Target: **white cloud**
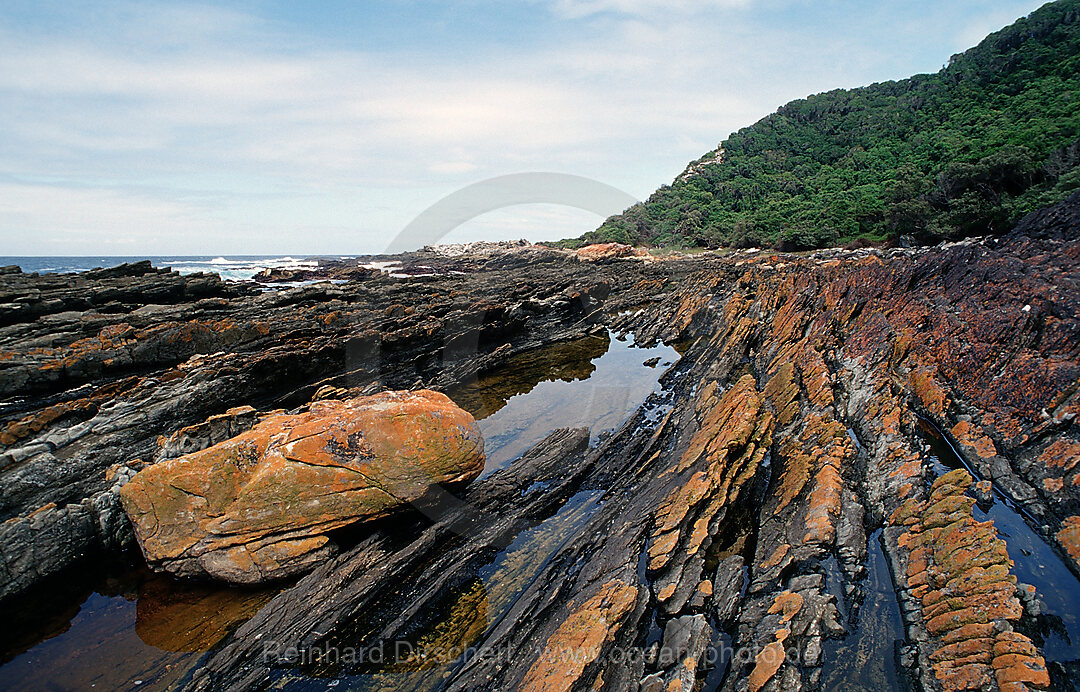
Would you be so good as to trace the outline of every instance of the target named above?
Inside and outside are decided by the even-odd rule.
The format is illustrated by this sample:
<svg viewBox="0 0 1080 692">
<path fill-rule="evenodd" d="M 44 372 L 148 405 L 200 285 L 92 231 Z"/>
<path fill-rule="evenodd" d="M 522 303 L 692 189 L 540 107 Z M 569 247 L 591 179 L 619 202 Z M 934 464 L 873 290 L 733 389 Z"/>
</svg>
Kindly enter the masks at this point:
<svg viewBox="0 0 1080 692">
<path fill-rule="evenodd" d="M 0 29 L 0 104 L 6 117 L 0 133 L 0 175 L 8 177 L 0 204 L 0 242 L 21 252 L 52 252 L 74 233 L 87 240 L 84 252 L 99 252 L 92 239 L 138 238 L 148 254 L 167 241 L 170 252 L 213 253 L 239 237 L 249 253 L 260 240 L 268 252 L 305 250 L 297 241 L 319 243 L 319 252 L 370 249 L 443 195 L 488 176 L 527 171 L 557 171 L 588 176 L 644 197 L 734 130 L 747 125 L 793 97 L 905 74 L 903 42 L 886 49 L 876 35 L 854 29 L 888 31 L 882 12 L 844 14 L 851 25 L 818 32 L 755 23 L 748 0 L 537 0 L 573 22 L 555 22 L 563 31 L 539 43 L 445 54 L 435 45 L 393 50 L 320 43 L 313 37 L 238 12 L 147 4 L 87 17 L 85 30 L 40 34 Z M 533 227 L 551 228 L 551 235 L 580 233 L 595 223 L 578 215 L 547 215 Z M 913 23 L 910 34 L 926 31 Z"/>
<path fill-rule="evenodd" d="M 8 252 L 19 255 L 27 252 L 26 247 L 38 247 L 41 254 L 143 254 L 148 240 L 156 240 L 159 247 L 167 244 L 183 245 L 175 242 L 205 223 L 199 221 L 200 211 L 196 206 L 115 190 L 36 184 L 0 183 L 0 201 L 6 233 L 16 232 L 19 237 L 9 239 Z M 35 239 L 33 246 L 24 245 L 27 239 Z"/>
<path fill-rule="evenodd" d="M 602 13 L 612 13 L 639 16 L 669 15 L 673 13 L 701 13 L 713 9 L 743 8 L 750 5 L 752 0 L 550 0 L 552 10 L 559 16 L 570 19 L 576 19 Z"/>
<path fill-rule="evenodd" d="M 21 232 L 30 227 L 47 236 L 50 228 L 86 236 L 97 231 L 115 245 L 117 228 L 161 229 L 139 237 L 151 244 L 186 236 L 193 252 L 215 252 L 229 230 L 218 209 L 190 202 L 213 197 L 227 208 L 225 218 L 281 219 L 281 199 L 319 200 L 340 210 L 335 227 L 373 228 L 380 238 L 409 221 L 408 214 L 346 208 L 340 190 L 423 186 L 444 181 L 412 214 L 461 185 L 491 175 L 530 170 L 556 170 L 593 176 L 643 197 L 731 130 L 771 110 L 771 101 L 729 89 L 704 88 L 697 74 L 716 63 L 732 65 L 735 46 L 714 44 L 690 23 L 655 26 L 627 19 L 609 39 L 512 57 L 500 63 L 438 63 L 382 58 L 361 52 L 306 50 L 288 56 L 229 44 L 158 54 L 59 39 L 22 39 L 0 42 L 0 98 L 15 104 L 0 140 L 0 170 L 23 179 L 59 179 L 47 198 L 42 188 L 29 195 L 45 210 L 38 220 L 28 213 L 0 212 L 0 233 L 26 238 Z M 244 200 L 215 192 L 200 180 L 210 172 L 248 179 Z M 576 216 L 559 219 L 550 234 L 578 234 L 595 224 Z M 149 201 L 139 188 L 149 184 L 161 187 Z M 94 195 L 71 185 L 105 187 Z M 214 229 L 214 236 L 198 239 L 197 229 Z M 669 162 L 657 171 L 658 156 Z"/>
<path fill-rule="evenodd" d="M 434 173 L 445 174 L 459 174 L 475 172 L 478 168 L 477 164 L 467 161 L 442 161 L 431 163 L 427 168 Z"/>
<path fill-rule="evenodd" d="M 757 111 L 743 98 L 721 93 L 701 93 L 687 99 L 684 85 L 669 82 L 675 70 L 657 58 L 633 59 L 634 51 L 616 46 L 561 51 L 510 61 L 480 75 L 459 66 L 396 65 L 357 53 L 310 53 L 288 58 L 237 54 L 230 50 L 191 56 L 130 60 L 92 45 L 7 43 L 0 51 L 0 92 L 27 104 L 24 117 L 14 117 L 8 124 L 12 147 L 0 162 L 9 172 L 35 165 L 38 175 L 111 176 L 109 159 L 122 168 L 129 158 L 146 175 L 188 174 L 219 165 L 303 181 L 319 175 L 364 180 L 388 176 L 406 178 L 417 170 L 460 174 L 533 165 L 549 168 L 563 156 L 597 155 L 614 140 L 631 141 L 645 132 L 713 130 L 717 119 L 733 111 L 738 116 Z M 631 65 L 618 74 L 614 65 Z M 678 29 L 665 35 L 675 40 Z"/>
</svg>

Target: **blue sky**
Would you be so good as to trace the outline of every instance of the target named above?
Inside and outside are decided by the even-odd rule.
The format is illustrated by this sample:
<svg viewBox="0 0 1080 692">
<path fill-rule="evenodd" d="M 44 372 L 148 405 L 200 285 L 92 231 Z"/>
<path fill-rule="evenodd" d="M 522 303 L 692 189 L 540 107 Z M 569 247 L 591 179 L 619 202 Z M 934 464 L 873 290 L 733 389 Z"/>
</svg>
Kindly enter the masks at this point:
<svg viewBox="0 0 1080 692">
<path fill-rule="evenodd" d="M 937 70 L 956 53 L 1043 4 L 1018 0 L 883 0 L 502 0 L 347 2 L 62 2 L 5 0 L 0 9 L 0 255 L 361 253 L 379 251 L 422 210 L 465 185 L 503 174 L 542 171 L 584 175 L 643 198 L 727 136 L 796 97 Z M 445 242 L 501 238 L 555 239 L 592 229 L 601 220 L 591 213 L 549 205 L 525 205 L 486 214 L 454 231 Z"/>
</svg>

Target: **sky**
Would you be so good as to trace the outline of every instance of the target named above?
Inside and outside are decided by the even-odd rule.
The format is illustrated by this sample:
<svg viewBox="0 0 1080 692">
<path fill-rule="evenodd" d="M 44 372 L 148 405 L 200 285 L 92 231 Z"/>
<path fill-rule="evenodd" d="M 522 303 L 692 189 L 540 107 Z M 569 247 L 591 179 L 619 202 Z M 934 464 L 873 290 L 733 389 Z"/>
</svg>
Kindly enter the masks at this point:
<svg viewBox="0 0 1080 692">
<path fill-rule="evenodd" d="M 379 252 L 423 211 L 461 188 L 499 176 L 543 171 L 585 177 L 643 199 L 729 135 L 796 97 L 939 70 L 949 58 L 1043 4 L 1024 0 L 495 0 L 244 1 L 211 3 L 3 0 L 0 11 L 0 255 L 351 254 Z M 454 229 L 442 242 L 526 238 L 537 241 L 576 236 L 603 220 L 593 212 L 549 203 L 518 205 L 486 213 Z"/>
</svg>

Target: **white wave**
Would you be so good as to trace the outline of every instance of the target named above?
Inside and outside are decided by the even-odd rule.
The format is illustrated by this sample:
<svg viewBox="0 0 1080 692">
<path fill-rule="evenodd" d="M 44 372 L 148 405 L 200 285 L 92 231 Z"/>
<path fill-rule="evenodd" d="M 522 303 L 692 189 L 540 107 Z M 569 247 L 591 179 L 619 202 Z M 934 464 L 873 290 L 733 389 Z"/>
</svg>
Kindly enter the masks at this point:
<svg viewBox="0 0 1080 692">
<path fill-rule="evenodd" d="M 402 261 L 374 261 L 363 265 L 359 265 L 363 268 L 374 269 L 386 273 L 392 273 L 394 270 L 402 268 Z"/>
<path fill-rule="evenodd" d="M 286 269 L 291 270 L 314 269 L 318 268 L 319 264 L 318 260 L 308 259 L 300 259 L 290 256 L 244 259 L 229 259 L 225 257 L 219 257 L 209 260 L 179 260 L 171 264 L 172 268 L 180 274 L 189 274 L 199 272 L 206 272 L 217 273 L 223 280 L 236 281 L 250 281 L 259 273 L 267 269 Z"/>
</svg>

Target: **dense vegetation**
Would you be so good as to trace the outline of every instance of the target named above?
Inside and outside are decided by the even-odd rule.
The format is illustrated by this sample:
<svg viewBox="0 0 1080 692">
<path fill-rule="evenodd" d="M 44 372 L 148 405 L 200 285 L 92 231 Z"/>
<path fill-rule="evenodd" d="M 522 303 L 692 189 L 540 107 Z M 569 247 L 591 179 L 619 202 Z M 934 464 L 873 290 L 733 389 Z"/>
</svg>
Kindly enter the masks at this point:
<svg viewBox="0 0 1080 692">
<path fill-rule="evenodd" d="M 1080 184 L 1080 0 L 1058 0 L 985 39 L 979 46 L 954 57 L 939 73 L 849 90 L 836 90 L 789 103 L 770 116 L 731 135 L 719 148 L 691 164 L 673 184 L 661 188 L 650 197 L 569 244 L 611 241 L 651 245 L 700 246 L 774 246 L 796 249 L 908 236 L 919 242 L 1005 230 L 1023 213 L 1060 201 Z"/>
</svg>

